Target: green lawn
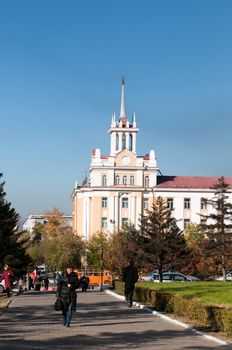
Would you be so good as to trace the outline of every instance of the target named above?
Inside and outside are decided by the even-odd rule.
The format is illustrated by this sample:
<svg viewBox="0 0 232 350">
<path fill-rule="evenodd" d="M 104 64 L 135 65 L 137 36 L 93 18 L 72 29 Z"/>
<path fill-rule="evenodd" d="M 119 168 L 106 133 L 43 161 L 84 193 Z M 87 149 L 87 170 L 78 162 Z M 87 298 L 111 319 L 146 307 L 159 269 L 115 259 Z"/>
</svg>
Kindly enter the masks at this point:
<svg viewBox="0 0 232 350">
<path fill-rule="evenodd" d="M 196 298 L 207 304 L 212 304 L 232 306 L 232 282 L 173 282 L 169 283 L 139 282 L 137 286 L 147 287 L 153 290 L 161 290 L 170 293 L 185 295 L 191 298 Z"/>
</svg>

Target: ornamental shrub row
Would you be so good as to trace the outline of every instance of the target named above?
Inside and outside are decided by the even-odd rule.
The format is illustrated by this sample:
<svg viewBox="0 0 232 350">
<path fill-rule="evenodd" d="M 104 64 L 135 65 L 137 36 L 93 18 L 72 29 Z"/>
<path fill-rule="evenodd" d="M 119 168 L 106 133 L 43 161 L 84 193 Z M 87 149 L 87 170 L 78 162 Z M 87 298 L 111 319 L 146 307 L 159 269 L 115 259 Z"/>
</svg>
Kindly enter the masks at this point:
<svg viewBox="0 0 232 350">
<path fill-rule="evenodd" d="M 134 300 L 153 308 L 158 311 L 170 313 L 174 315 L 183 316 L 190 320 L 196 320 L 200 327 L 217 332 L 219 331 L 224 332 L 229 335 L 232 335 L 232 307 L 227 307 L 204 303 L 200 300 L 187 295 L 180 295 L 168 292 L 162 289 L 154 290 L 142 286 L 137 284 L 135 287 Z M 124 292 L 124 283 L 120 281 L 115 281 L 115 290 L 121 294 Z"/>
</svg>

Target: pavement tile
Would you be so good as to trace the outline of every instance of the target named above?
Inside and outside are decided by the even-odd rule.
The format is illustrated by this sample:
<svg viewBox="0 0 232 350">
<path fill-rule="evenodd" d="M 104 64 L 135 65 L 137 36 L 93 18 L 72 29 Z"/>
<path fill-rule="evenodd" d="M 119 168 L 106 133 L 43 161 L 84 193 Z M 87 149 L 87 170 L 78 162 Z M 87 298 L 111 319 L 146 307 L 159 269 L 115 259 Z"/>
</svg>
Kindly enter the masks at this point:
<svg viewBox="0 0 232 350">
<path fill-rule="evenodd" d="M 54 311 L 53 306 L 55 299 L 55 293 L 25 293 L 15 297 L 7 309 L 0 317 L 0 349 L 7 350 L 52 350 L 54 349 L 61 350 L 90 349 L 88 350 L 138 349 L 151 350 L 151 349 L 174 350 L 181 350 L 232 349 L 232 345 L 222 345 L 195 334 L 189 330 L 164 320 L 135 307 L 129 308 L 126 303 L 118 300 L 112 296 L 96 290 L 85 293 L 78 292 L 78 297 L 77 312 L 73 314 L 73 318 L 70 329 L 62 325 L 62 316 L 60 312 Z"/>
</svg>

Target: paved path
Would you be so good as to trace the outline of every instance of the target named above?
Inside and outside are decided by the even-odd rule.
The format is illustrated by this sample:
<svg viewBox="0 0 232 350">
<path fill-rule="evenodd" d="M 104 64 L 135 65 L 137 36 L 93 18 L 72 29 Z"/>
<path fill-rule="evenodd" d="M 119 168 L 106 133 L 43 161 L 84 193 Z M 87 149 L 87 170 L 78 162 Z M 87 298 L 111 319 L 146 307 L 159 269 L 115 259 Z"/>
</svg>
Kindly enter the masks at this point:
<svg viewBox="0 0 232 350">
<path fill-rule="evenodd" d="M 103 292 L 94 291 L 85 293 L 78 293 L 78 311 L 74 314 L 73 321 L 70 328 L 66 328 L 61 324 L 62 319 L 61 314 L 53 311 L 53 305 L 55 298 L 54 294 L 36 293 L 25 294 L 15 297 L 9 307 L 0 317 L 0 349 L 9 350 L 50 350 L 54 349 L 61 350 L 80 350 L 84 349 L 91 350 L 133 349 L 152 350 L 150 349 L 180 350 L 231 349 L 232 347 L 218 344 L 181 327 L 161 319 L 150 314 L 143 310 L 134 307 L 129 309 L 126 304 Z"/>
</svg>

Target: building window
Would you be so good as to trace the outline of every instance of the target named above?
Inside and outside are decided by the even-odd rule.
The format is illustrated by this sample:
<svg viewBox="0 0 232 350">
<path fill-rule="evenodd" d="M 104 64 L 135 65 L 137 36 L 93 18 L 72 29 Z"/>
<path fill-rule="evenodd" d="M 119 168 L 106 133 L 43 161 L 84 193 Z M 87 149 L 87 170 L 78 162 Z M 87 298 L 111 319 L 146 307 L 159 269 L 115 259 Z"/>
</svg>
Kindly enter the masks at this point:
<svg viewBox="0 0 232 350">
<path fill-rule="evenodd" d="M 173 202 L 173 198 L 167 198 L 167 207 L 171 210 L 173 210 L 174 206 Z"/>
<path fill-rule="evenodd" d="M 127 176 L 123 176 L 123 185 L 127 185 Z"/>
<path fill-rule="evenodd" d="M 120 184 L 120 177 L 117 175 L 115 178 L 115 184 L 118 185 Z"/>
<path fill-rule="evenodd" d="M 128 226 L 128 218 L 122 218 L 122 228 L 126 228 L 124 227 Z"/>
<path fill-rule="evenodd" d="M 127 197 L 123 197 L 122 200 L 122 208 L 128 208 L 128 198 Z"/>
<path fill-rule="evenodd" d="M 201 225 L 206 225 L 207 223 L 207 219 L 201 219 L 200 222 Z"/>
<path fill-rule="evenodd" d="M 144 210 L 147 210 L 149 207 L 149 202 L 148 198 L 144 198 Z"/>
<path fill-rule="evenodd" d="M 132 151 L 133 142 L 133 138 L 132 134 L 130 134 L 129 139 L 129 150 Z"/>
<path fill-rule="evenodd" d="M 123 151 L 126 147 L 126 136 L 124 133 L 122 136 L 122 149 Z"/>
<path fill-rule="evenodd" d="M 146 188 L 149 187 L 149 176 L 145 176 L 144 181 L 144 185 Z"/>
<path fill-rule="evenodd" d="M 120 177 L 117 175 L 115 179 L 115 184 L 118 185 L 120 184 Z"/>
<path fill-rule="evenodd" d="M 191 209 L 190 200 L 190 198 L 185 198 L 184 201 L 184 209 Z"/>
<path fill-rule="evenodd" d="M 107 218 L 106 217 L 102 217 L 101 222 L 101 227 L 102 229 L 106 229 L 107 227 Z"/>
<path fill-rule="evenodd" d="M 134 176 L 131 176 L 130 179 L 130 185 L 132 185 L 133 187 L 134 183 Z"/>
<path fill-rule="evenodd" d="M 184 229 L 186 229 L 190 223 L 190 220 L 188 219 L 184 219 Z"/>
<path fill-rule="evenodd" d="M 206 210 L 207 208 L 207 203 L 205 198 L 201 198 L 201 210 Z"/>
<path fill-rule="evenodd" d="M 116 134 L 116 151 L 119 150 L 119 136 L 120 135 Z"/>
<path fill-rule="evenodd" d="M 102 199 L 102 208 L 107 208 L 107 199 L 108 198 L 104 197 Z"/>
<path fill-rule="evenodd" d="M 106 185 L 107 180 L 106 175 L 103 175 L 102 178 L 102 186 L 105 187 Z"/>
</svg>

